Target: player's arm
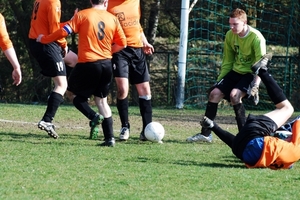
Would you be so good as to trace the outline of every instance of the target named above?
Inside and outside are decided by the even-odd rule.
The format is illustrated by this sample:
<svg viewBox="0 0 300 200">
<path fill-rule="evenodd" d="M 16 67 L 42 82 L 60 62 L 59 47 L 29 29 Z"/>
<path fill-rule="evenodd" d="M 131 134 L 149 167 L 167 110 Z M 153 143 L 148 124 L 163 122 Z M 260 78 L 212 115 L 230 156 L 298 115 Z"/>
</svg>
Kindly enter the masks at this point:
<svg viewBox="0 0 300 200">
<path fill-rule="evenodd" d="M 127 46 L 127 44 L 126 37 L 122 28 L 118 20 L 116 18 L 116 23 L 117 25 L 113 41 L 112 49 L 112 53 L 115 53 L 121 50 Z"/>
<path fill-rule="evenodd" d="M 14 85 L 18 85 L 20 84 L 22 80 L 22 76 L 19 62 L 17 58 L 15 50 L 11 41 L 9 37 L 4 19 L 4 18 L 1 14 L 0 17 L 0 46 L 5 55 L 11 64 L 13 68 L 12 77 L 14 81 L 13 83 Z"/>
<path fill-rule="evenodd" d="M 143 49 L 145 54 L 153 54 L 154 52 L 154 48 L 148 41 L 141 27 L 141 36 L 143 44 Z"/>
<path fill-rule="evenodd" d="M 73 32 L 72 31 L 72 30 L 69 25 L 65 25 L 64 27 L 56 31 L 49 35 L 44 35 L 40 34 L 37 38 L 36 41 L 39 42 L 44 43 L 42 44 L 47 44 L 58 40 L 62 38 L 64 38 Z"/>
<path fill-rule="evenodd" d="M 5 55 L 13 67 L 12 78 L 14 80 L 13 85 L 17 85 L 17 86 L 21 83 L 22 79 L 22 75 L 20 65 L 18 60 L 16 54 L 14 47 L 7 48 L 4 52 Z"/>
</svg>

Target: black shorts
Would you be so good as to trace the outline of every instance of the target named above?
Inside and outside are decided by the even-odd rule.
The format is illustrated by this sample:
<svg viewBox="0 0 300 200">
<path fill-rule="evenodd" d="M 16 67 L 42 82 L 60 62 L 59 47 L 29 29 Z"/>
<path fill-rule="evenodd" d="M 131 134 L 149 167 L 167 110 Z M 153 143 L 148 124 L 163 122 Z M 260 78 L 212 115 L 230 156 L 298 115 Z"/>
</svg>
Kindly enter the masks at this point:
<svg viewBox="0 0 300 200">
<path fill-rule="evenodd" d="M 41 69 L 41 73 L 45 76 L 50 77 L 62 76 L 66 76 L 66 69 L 65 64 L 63 60 L 61 47 L 56 43 L 54 42 L 47 44 L 43 44 L 38 42 L 37 43 L 35 39 L 31 39 L 30 38 L 29 43 L 30 50 L 32 54 L 37 61 Z"/>
<path fill-rule="evenodd" d="M 145 55 L 142 48 L 140 48 L 126 47 L 126 48 L 114 54 L 113 55 L 112 61 L 113 65 L 113 73 L 114 77 L 121 77 L 128 78 L 131 85 L 132 84 L 137 84 L 150 81 L 150 77 Z"/>
<path fill-rule="evenodd" d="M 70 75 L 68 82 L 68 90 L 74 93 L 75 95 L 79 95 L 88 98 L 93 95 L 97 97 L 104 98 L 108 96 L 110 84 L 112 79 L 112 67 L 110 58 L 104 60 L 100 60 L 93 62 L 83 63 L 79 63 L 75 66 Z"/>
<path fill-rule="evenodd" d="M 236 136 L 233 141 L 232 150 L 235 155 L 239 158 L 242 159 L 242 154 L 244 150 L 247 145 L 252 139 L 260 137 L 269 136 L 277 130 L 277 125 L 273 120 L 268 117 L 264 115 L 255 116 L 253 115 L 249 115 L 244 126 Z"/>
<path fill-rule="evenodd" d="M 230 94 L 233 88 L 234 89 L 238 89 L 246 93 L 247 93 L 248 88 L 251 83 L 254 79 L 254 75 L 250 73 L 244 74 L 240 74 L 232 70 L 227 74 L 217 83 L 215 87 L 221 90 L 224 95 L 224 99 L 225 99 L 228 101 L 230 101 Z"/>
</svg>

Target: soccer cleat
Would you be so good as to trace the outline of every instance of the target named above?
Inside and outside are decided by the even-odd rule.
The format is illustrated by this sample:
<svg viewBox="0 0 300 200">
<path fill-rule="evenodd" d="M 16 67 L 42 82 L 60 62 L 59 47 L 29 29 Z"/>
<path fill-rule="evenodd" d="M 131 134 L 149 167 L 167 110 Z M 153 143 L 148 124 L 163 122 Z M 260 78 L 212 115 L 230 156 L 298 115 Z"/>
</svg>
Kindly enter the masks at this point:
<svg viewBox="0 0 300 200">
<path fill-rule="evenodd" d="M 204 116 L 202 120 L 201 119 L 200 123 L 203 128 L 205 128 L 209 129 L 213 127 L 214 125 L 213 121 L 208 118 L 209 117 Z"/>
<path fill-rule="evenodd" d="M 99 131 L 99 129 L 98 125 L 101 124 L 104 119 L 105 118 L 101 115 L 97 114 L 94 118 L 94 119 L 89 122 L 89 125 L 91 129 L 90 130 L 90 139 L 97 139 Z"/>
<path fill-rule="evenodd" d="M 140 134 L 139 139 L 141 141 L 148 141 L 148 140 L 145 135 L 143 130 Z"/>
<path fill-rule="evenodd" d="M 122 141 L 125 141 L 129 139 L 130 129 L 127 127 L 122 127 L 120 131 L 119 139 Z"/>
<path fill-rule="evenodd" d="M 103 143 L 100 144 L 100 146 L 114 147 L 115 145 L 115 139 L 113 138 L 109 138 L 111 139 L 105 139 Z"/>
<path fill-rule="evenodd" d="M 267 71 L 268 67 L 267 68 L 268 62 L 268 61 L 272 59 L 272 55 L 273 54 L 269 53 L 267 54 L 266 54 L 259 60 L 251 66 L 251 70 L 256 74 L 258 74 L 260 69 L 263 69 Z"/>
<path fill-rule="evenodd" d="M 50 137 L 54 137 L 52 138 L 57 139 L 59 136 L 58 135 L 55 131 L 55 126 L 50 122 L 46 122 L 42 120 L 38 123 L 38 128 L 40 128 L 42 130 L 46 131 Z"/>
<path fill-rule="evenodd" d="M 205 136 L 200 133 L 197 134 L 186 139 L 187 142 L 206 142 L 211 143 L 212 141 L 212 134 L 208 135 L 210 136 Z"/>
</svg>

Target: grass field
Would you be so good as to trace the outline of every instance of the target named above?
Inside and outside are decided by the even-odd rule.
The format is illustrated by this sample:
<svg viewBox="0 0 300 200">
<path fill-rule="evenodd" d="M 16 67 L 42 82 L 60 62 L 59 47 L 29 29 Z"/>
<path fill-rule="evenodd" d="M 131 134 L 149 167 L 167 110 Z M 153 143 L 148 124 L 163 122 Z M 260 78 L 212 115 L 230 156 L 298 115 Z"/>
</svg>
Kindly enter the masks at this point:
<svg viewBox="0 0 300 200">
<path fill-rule="evenodd" d="M 141 130 L 141 121 L 137 107 L 130 107 L 131 137 L 127 142 L 118 142 L 114 148 L 102 147 L 98 146 L 102 140 L 102 136 L 97 140 L 88 140 L 89 133 L 88 120 L 72 106 L 60 106 L 54 121 L 60 138 L 56 140 L 49 138 L 47 134 L 36 127 L 45 110 L 45 105 L 0 104 L 0 141 L 1 145 L 0 168 L 1 181 L 0 186 L 0 199 L 22 199 L 27 200 L 54 199 L 149 199 L 203 199 L 208 200 L 231 199 L 299 199 L 300 193 L 300 164 L 296 163 L 293 169 L 287 170 L 273 171 L 269 169 L 248 169 L 237 159 L 233 155 L 230 149 L 215 136 L 212 144 L 195 143 L 195 144 L 186 143 L 184 139 L 200 131 L 199 119 L 203 114 L 204 110 L 185 110 L 154 108 L 153 113 L 153 121 L 158 121 L 164 125 L 166 132 L 163 144 L 147 142 L 140 142 L 138 138 Z M 216 121 L 221 123 L 220 126 L 234 132 L 236 128 L 233 115 L 233 110 L 220 110 Z M 113 109 L 115 135 L 118 136 L 120 125 L 115 106 Z"/>
</svg>

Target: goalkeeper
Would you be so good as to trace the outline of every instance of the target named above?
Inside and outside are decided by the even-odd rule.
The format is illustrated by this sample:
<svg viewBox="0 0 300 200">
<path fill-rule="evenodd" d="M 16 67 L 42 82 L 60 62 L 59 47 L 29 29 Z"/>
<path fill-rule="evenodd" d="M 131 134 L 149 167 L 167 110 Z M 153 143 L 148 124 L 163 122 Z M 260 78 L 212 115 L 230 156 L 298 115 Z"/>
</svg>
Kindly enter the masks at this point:
<svg viewBox="0 0 300 200">
<path fill-rule="evenodd" d="M 265 65 L 269 60 L 263 59 L 266 53 L 266 40 L 260 32 L 247 24 L 247 16 L 244 10 L 240 9 L 235 9 L 230 13 L 229 24 L 231 29 L 226 33 L 223 52 L 223 59 L 220 73 L 217 79 L 217 83 L 211 88 L 208 101 L 206 107 L 205 116 L 213 120 L 215 119 L 217 112 L 219 102 L 223 99 L 225 99 L 230 102 L 233 107 L 235 113 L 237 125 L 239 130 L 243 127 L 246 119 L 245 113 L 245 109 L 242 103 L 242 98 L 246 97 L 250 94 L 254 95 L 256 101 L 258 98 L 258 88 L 260 81 L 259 77 L 254 75 L 251 70 L 251 66 L 257 62 L 266 61 Z M 204 128 L 202 128 L 200 133 L 187 138 L 187 142 L 195 142 L 199 141 L 208 142 L 212 142 L 211 130 Z"/>
<path fill-rule="evenodd" d="M 282 126 L 291 116 L 294 110 L 292 106 L 275 80 L 268 72 L 266 67 L 260 64 L 253 66 L 253 71 L 258 72 L 258 75 L 265 85 L 269 96 L 275 105 L 276 109 L 263 115 L 253 116 L 255 115 L 249 115 L 245 124 L 238 134 L 234 135 L 222 129 L 214 122 L 205 116 L 201 122 L 202 127 L 210 129 L 224 142 L 231 148 L 236 157 L 240 159 L 250 168 L 268 168 L 276 170 L 279 169 L 289 169 L 294 165 L 292 164 L 300 159 L 300 122 L 299 117 L 292 122 Z M 273 136 L 278 127 L 282 130 L 289 130 L 292 126 L 292 136 L 291 141 L 281 139 Z"/>
</svg>

